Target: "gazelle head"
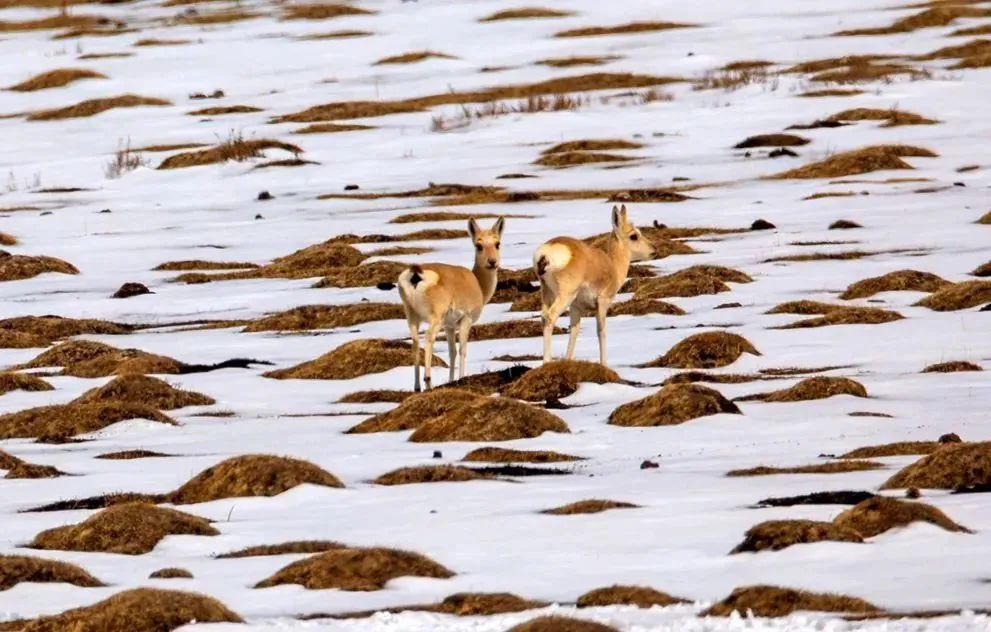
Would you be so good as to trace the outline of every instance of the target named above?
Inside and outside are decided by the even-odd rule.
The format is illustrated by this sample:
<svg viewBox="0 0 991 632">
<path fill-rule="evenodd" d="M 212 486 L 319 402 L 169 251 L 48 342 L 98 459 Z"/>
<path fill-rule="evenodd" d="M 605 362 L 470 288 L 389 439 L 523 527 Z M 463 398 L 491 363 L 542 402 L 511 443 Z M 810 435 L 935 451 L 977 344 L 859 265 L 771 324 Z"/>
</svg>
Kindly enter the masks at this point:
<svg viewBox="0 0 991 632">
<path fill-rule="evenodd" d="M 476 268 L 496 271 L 499 267 L 501 256 L 501 241 L 504 225 L 504 217 L 499 217 L 490 229 L 481 229 L 473 217 L 468 223 L 468 231 L 475 248 L 475 264 Z"/>
<path fill-rule="evenodd" d="M 636 226 L 629 222 L 625 205 L 620 207 L 612 206 L 612 225 L 614 234 L 620 245 L 630 251 L 630 261 L 643 261 L 652 259 L 656 257 L 655 248 Z"/>
</svg>

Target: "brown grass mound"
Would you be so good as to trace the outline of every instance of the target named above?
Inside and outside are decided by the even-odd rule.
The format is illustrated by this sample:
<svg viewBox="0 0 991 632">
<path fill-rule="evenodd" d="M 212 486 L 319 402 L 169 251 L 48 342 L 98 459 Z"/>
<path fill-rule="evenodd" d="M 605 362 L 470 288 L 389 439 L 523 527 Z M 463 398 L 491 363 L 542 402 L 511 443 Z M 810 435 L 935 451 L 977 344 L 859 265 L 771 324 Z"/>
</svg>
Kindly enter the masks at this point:
<svg viewBox="0 0 991 632">
<path fill-rule="evenodd" d="M 745 149 L 759 147 L 769 147 L 800 146 L 808 144 L 810 140 L 800 136 L 789 134 L 775 133 L 751 136 L 733 146 L 736 149 Z"/>
<path fill-rule="evenodd" d="M 723 413 L 742 414 L 738 407 L 715 390 L 701 385 L 690 383 L 665 385 L 656 393 L 645 398 L 621 405 L 610 414 L 608 424 L 613 425 L 635 427 L 675 425 L 700 417 Z"/>
<path fill-rule="evenodd" d="M 414 394 L 414 391 L 393 390 L 382 389 L 378 390 L 370 390 L 358 391 L 346 394 L 339 399 L 337 403 L 401 403 Z"/>
<path fill-rule="evenodd" d="M 186 113 L 191 116 L 208 116 L 243 113 L 251 113 L 263 111 L 261 108 L 250 106 L 236 105 L 230 106 L 221 106 L 205 108 Z"/>
<path fill-rule="evenodd" d="M 991 225 L 991 211 L 989 211 L 976 221 L 976 223 L 984 225 Z"/>
<path fill-rule="evenodd" d="M 578 37 L 641 33 L 690 27 L 695 25 L 682 23 L 658 21 L 643 21 L 605 27 L 586 27 L 570 29 L 556 33 L 554 37 Z"/>
<path fill-rule="evenodd" d="M 329 3 L 318 3 L 298 4 L 286 5 L 283 9 L 282 20 L 319 20 L 330 19 L 344 16 L 369 15 L 375 13 L 349 4 Z"/>
<path fill-rule="evenodd" d="M 616 628 L 593 621 L 555 615 L 542 616 L 511 627 L 507 632 L 619 632 Z"/>
<path fill-rule="evenodd" d="M 489 397 L 448 412 L 421 425 L 408 440 L 415 442 L 472 441 L 503 441 L 536 437 L 546 432 L 569 433 L 569 428 L 562 420 L 545 410 L 505 397 Z"/>
<path fill-rule="evenodd" d="M 142 375 L 123 375 L 115 378 L 104 386 L 87 391 L 70 403 L 77 404 L 95 404 L 119 402 L 147 406 L 163 410 L 171 410 L 191 406 L 211 405 L 215 403 L 215 399 L 199 393 L 177 389 L 162 380 Z"/>
<path fill-rule="evenodd" d="M 635 158 L 621 155 L 598 152 L 575 151 L 571 152 L 556 153 L 544 155 L 533 163 L 542 166 L 563 168 L 586 164 L 603 163 L 610 163 L 625 162 L 635 160 Z"/>
<path fill-rule="evenodd" d="M 814 376 L 803 380 L 789 388 L 767 393 L 757 394 L 737 398 L 737 401 L 792 402 L 823 399 L 838 395 L 851 395 L 857 397 L 868 397 L 867 391 L 863 385 L 850 378 L 822 376 Z"/>
<path fill-rule="evenodd" d="M 468 390 L 457 388 L 443 388 L 412 395 L 404 399 L 399 406 L 389 411 L 372 416 L 347 431 L 352 434 L 414 430 L 430 420 L 480 400 L 483 396 Z"/>
<path fill-rule="evenodd" d="M 80 523 L 47 530 L 38 534 L 30 544 L 31 548 L 54 550 L 95 551 L 134 555 L 149 553 L 167 535 L 198 535 L 207 536 L 220 535 L 218 531 L 204 518 L 146 503 L 128 503 L 113 506 L 103 510 Z"/>
<path fill-rule="evenodd" d="M 4 451 L 0 450 L 0 469 L 8 470 L 12 469 L 22 462 L 20 459 Z"/>
<path fill-rule="evenodd" d="M 42 617 L 28 622 L 17 632 L 97 631 L 126 630 L 154 632 L 167 632 L 191 623 L 205 623 L 218 622 L 239 623 L 244 622 L 238 615 L 213 598 L 194 593 L 138 588 L 121 592 L 93 605 L 69 610 L 57 615 Z"/>
<path fill-rule="evenodd" d="M 44 273 L 79 274 L 79 270 L 71 264 L 58 258 L 45 256 L 12 255 L 4 251 L 0 251 L 0 282 L 29 279 Z"/>
<path fill-rule="evenodd" d="M 634 300 L 657 299 L 675 297 L 688 297 L 721 293 L 730 291 L 730 287 L 726 283 L 714 276 L 702 273 L 686 273 L 683 271 L 669 275 L 643 280 L 635 284 Z"/>
<path fill-rule="evenodd" d="M 636 508 L 640 506 L 627 502 L 596 499 L 579 501 L 558 507 L 540 511 L 541 514 L 556 515 L 566 515 L 589 514 L 599 513 L 613 509 Z"/>
<path fill-rule="evenodd" d="M 590 139 L 586 140 L 581 140 L 569 141 L 556 144 L 540 153 L 545 156 L 555 154 L 559 154 L 583 151 L 600 151 L 613 150 L 636 149 L 644 147 L 641 143 L 633 142 L 620 139 Z"/>
<path fill-rule="evenodd" d="M 169 501 L 175 504 L 192 504 L 227 498 L 253 496 L 275 496 L 304 483 L 336 488 L 344 487 L 339 479 L 314 464 L 298 459 L 268 455 L 246 455 L 227 459 L 199 473 L 168 496 Z"/>
<path fill-rule="evenodd" d="M 43 347 L 49 344 L 49 341 L 40 336 L 23 332 L 0 329 L 0 348 L 16 348 L 20 349 L 24 348 Z"/>
<path fill-rule="evenodd" d="M 25 374 L 13 372 L 0 372 L 0 395 L 16 390 L 33 391 L 49 391 L 54 388 L 47 382 L 42 379 L 30 374 Z"/>
<path fill-rule="evenodd" d="M 892 311 L 869 307 L 843 307 L 833 310 L 820 317 L 802 320 L 774 328 L 778 329 L 789 329 L 810 328 L 837 325 L 870 324 L 882 324 L 896 321 L 904 318 L 901 314 Z"/>
<path fill-rule="evenodd" d="M 70 15 L 65 12 L 49 17 L 17 22 L 0 21 L 0 32 L 13 32 L 58 29 L 92 28 L 106 24 L 110 21 L 105 17 L 85 15 Z"/>
<path fill-rule="evenodd" d="M 428 577 L 446 579 L 455 575 L 452 571 L 420 554 L 387 548 L 345 548 L 337 550 L 331 550 L 288 565 L 270 577 L 256 584 L 255 589 L 287 584 L 298 584 L 308 589 L 326 589 L 333 588 L 349 591 L 374 591 L 383 589 L 389 580 L 406 576 Z"/>
<path fill-rule="evenodd" d="M 40 354 L 27 363 L 13 367 L 19 369 L 55 367 L 63 367 L 62 375 L 91 378 L 113 375 L 140 374 L 156 373 L 161 374 L 179 374 L 182 364 L 171 358 L 156 355 L 135 349 L 120 349 L 96 342 L 83 340 L 72 340 L 55 346 Z"/>
<path fill-rule="evenodd" d="M 523 19 L 550 18 L 572 16 L 571 12 L 539 7 L 527 7 L 500 11 L 480 19 L 479 22 L 490 22 L 506 20 Z"/>
<path fill-rule="evenodd" d="M 863 90 L 855 89 L 823 89 L 821 90 L 812 90 L 801 93 L 797 96 L 802 97 L 812 98 L 819 97 L 830 97 L 853 96 L 858 95 L 863 93 Z"/>
<path fill-rule="evenodd" d="M 489 446 L 481 448 L 475 449 L 464 456 L 462 461 L 467 462 L 514 463 L 546 463 L 569 462 L 583 460 L 585 458 L 551 451 L 534 451 L 511 449 Z"/>
<path fill-rule="evenodd" d="M 149 579 L 167 579 L 186 578 L 190 579 L 193 578 L 193 574 L 188 570 L 180 568 L 165 568 L 154 571 L 149 575 Z"/>
<path fill-rule="evenodd" d="M 836 525 L 856 531 L 865 538 L 874 537 L 895 528 L 903 527 L 915 522 L 926 522 L 952 532 L 972 533 L 971 531 L 953 521 L 937 508 L 920 502 L 908 502 L 881 496 L 876 496 L 860 503 L 838 515 L 833 521 Z"/>
<path fill-rule="evenodd" d="M 410 264 L 392 261 L 375 261 L 356 266 L 335 268 L 331 270 L 312 286 L 316 288 L 335 288 L 372 287 L 382 283 L 394 283 L 398 277 Z"/>
<path fill-rule="evenodd" d="M 367 618 L 382 612 L 397 613 L 413 611 L 420 612 L 432 612 L 460 616 L 486 616 L 516 612 L 545 607 L 548 603 L 527 600 L 510 593 L 456 593 L 435 604 L 400 606 L 382 610 L 366 611 L 336 615 L 306 615 L 304 619 L 332 618 L 337 619 L 348 619 Z"/>
<path fill-rule="evenodd" d="M 107 78 L 101 73 L 87 69 L 75 68 L 59 69 L 42 73 L 8 88 L 9 91 L 28 92 L 65 86 L 75 81 L 90 78 Z"/>
<path fill-rule="evenodd" d="M 185 168 L 233 161 L 242 162 L 252 158 L 263 156 L 265 150 L 277 149 L 292 153 L 296 157 L 304 151 L 297 145 L 272 139 L 252 139 L 246 140 L 239 136 L 233 134 L 227 140 L 211 148 L 176 154 L 168 157 L 159 165 L 157 169 Z"/>
<path fill-rule="evenodd" d="M 28 316 L 11 318 L 0 320 L 0 331 L 17 332 L 33 335 L 45 343 L 31 346 L 45 346 L 52 341 L 84 334 L 120 335 L 133 332 L 135 328 L 130 325 L 95 319 L 78 319 L 49 315 L 47 316 Z"/>
<path fill-rule="evenodd" d="M 425 60 L 434 58 L 441 59 L 456 59 L 453 56 L 438 52 L 429 50 L 414 51 L 383 58 L 373 63 L 373 65 L 403 64 L 418 63 Z"/>
<path fill-rule="evenodd" d="M 539 337 L 543 335 L 543 324 L 537 319 L 524 319 L 489 323 L 473 326 L 469 335 L 469 341 L 492 340 Z M 563 329 L 556 327 L 554 333 L 563 333 Z"/>
<path fill-rule="evenodd" d="M 909 442 L 899 442 L 861 447 L 840 455 L 838 458 L 847 459 L 873 458 L 910 455 L 928 455 L 947 444 L 955 441 L 911 441 Z"/>
<path fill-rule="evenodd" d="M 798 544 L 828 541 L 862 543 L 863 539 L 857 531 L 830 523 L 807 520 L 776 520 L 759 523 L 746 532 L 744 540 L 729 553 L 734 554 L 747 552 L 776 551 Z"/>
<path fill-rule="evenodd" d="M 349 379 L 373 373 L 380 373 L 397 367 L 412 366 L 410 343 L 377 339 L 363 339 L 348 342 L 317 358 L 292 367 L 267 372 L 262 376 L 277 379 Z M 432 363 L 437 367 L 446 368 L 446 364 L 436 355 Z M 419 362 L 424 363 L 425 354 L 421 346 Z"/>
<path fill-rule="evenodd" d="M 245 327 L 244 332 L 277 331 L 298 331 L 347 327 L 374 321 L 404 318 L 404 312 L 401 305 L 392 303 L 377 303 L 367 302 L 347 305 L 312 305 L 296 307 L 286 311 L 273 314 L 253 322 Z"/>
<path fill-rule="evenodd" d="M 81 433 L 92 432 L 122 421 L 133 419 L 144 419 L 175 425 L 173 420 L 150 406 L 119 402 L 80 404 L 76 403 L 38 407 L 0 415 L 0 438 L 37 438 L 47 440 L 55 440 L 74 436 Z"/>
<path fill-rule="evenodd" d="M 162 263 L 151 270 L 156 271 L 178 271 L 201 270 L 230 270 L 255 269 L 259 267 L 257 264 L 246 262 L 222 262 L 202 260 L 183 260 Z"/>
<path fill-rule="evenodd" d="M 697 382 L 712 383 L 726 383 L 731 384 L 744 383 L 766 379 L 763 375 L 732 374 L 722 373 L 708 373 L 701 371 L 684 371 L 666 378 L 662 384 L 664 386 L 675 384 L 681 384 Z"/>
<path fill-rule="evenodd" d="M 765 312 L 767 314 L 800 314 L 804 315 L 821 314 L 827 314 L 844 309 L 845 306 L 809 300 L 799 300 L 795 301 L 789 301 L 778 305 Z"/>
<path fill-rule="evenodd" d="M 373 129 L 371 126 L 355 124 L 343 124 L 321 123 L 308 125 L 292 131 L 293 134 L 306 134 L 329 133 L 335 133 Z"/>
<path fill-rule="evenodd" d="M 950 361 L 927 366 L 922 372 L 925 373 L 938 373 L 961 372 L 970 372 L 983 370 L 979 365 L 966 361 Z"/>
<path fill-rule="evenodd" d="M 343 544 L 332 541 L 315 540 L 317 541 L 296 541 L 273 545 L 258 545 L 222 554 L 216 555 L 216 559 L 230 559 L 263 556 L 267 556 L 291 554 L 305 554 L 318 553 L 345 548 Z"/>
<path fill-rule="evenodd" d="M 98 455 L 93 458 L 112 460 L 128 460 L 146 458 L 162 458 L 171 456 L 172 455 L 148 450 L 139 449 L 135 450 L 128 450 L 111 452 Z"/>
<path fill-rule="evenodd" d="M 766 617 L 784 617 L 799 611 L 811 611 L 857 613 L 867 613 L 880 612 L 879 608 L 868 602 L 858 598 L 828 593 L 817 593 L 771 586 L 759 585 L 734 589 L 729 597 L 715 604 L 703 613 L 702 616 L 729 616 L 736 612 L 744 616 L 751 612 L 753 616 Z"/>
<path fill-rule="evenodd" d="M 32 479 L 55 478 L 66 474 L 53 466 L 28 463 L 21 461 L 8 471 L 5 478 L 10 479 Z"/>
<path fill-rule="evenodd" d="M 480 480 L 492 478 L 468 468 L 450 465 L 425 465 L 427 466 L 405 467 L 386 473 L 373 480 L 375 484 L 388 486 L 409 484 L 443 482 L 461 482 L 473 480 Z"/>
<path fill-rule="evenodd" d="M 668 302 L 654 299 L 629 299 L 631 300 L 612 304 L 609 309 L 608 316 L 631 315 L 664 314 L 665 315 L 683 315 L 687 313 L 684 310 L 676 305 Z"/>
<path fill-rule="evenodd" d="M 731 470 L 726 474 L 730 477 L 743 477 L 785 474 L 828 474 L 870 470 L 879 469 L 885 466 L 881 463 L 857 460 L 830 462 L 805 466 L 789 467 L 778 467 L 760 466 L 752 468 Z"/>
<path fill-rule="evenodd" d="M 867 173 L 879 170 L 900 169 L 913 169 L 913 167 L 901 158 L 906 156 L 923 157 L 937 157 L 936 153 L 924 148 L 901 145 L 876 145 L 836 154 L 821 161 L 779 173 L 768 177 L 774 179 L 797 179 L 836 178 Z"/>
<path fill-rule="evenodd" d="M 974 269 L 970 274 L 973 276 L 982 277 L 991 277 L 991 260 Z"/>
<path fill-rule="evenodd" d="M 925 28 L 946 26 L 960 18 L 966 18 L 987 17 L 991 16 L 991 10 L 974 7 L 956 6 L 936 6 L 897 20 L 890 25 L 885 27 L 866 28 L 840 31 L 834 34 L 841 36 L 874 35 L 883 35 L 909 32 Z"/>
<path fill-rule="evenodd" d="M 557 68 L 561 68 L 579 66 L 600 65 L 620 59 L 620 57 L 614 56 L 569 56 L 571 57 L 553 58 L 548 58 L 539 60 L 533 63 L 540 65 L 544 65 Z"/>
<path fill-rule="evenodd" d="M 839 112 L 826 118 L 825 121 L 858 121 L 869 120 L 886 121 L 881 127 L 894 127 L 908 125 L 929 125 L 938 123 L 938 121 L 926 118 L 920 115 L 895 109 L 861 108 L 854 108 Z"/>
<path fill-rule="evenodd" d="M 468 213 L 441 211 L 428 211 L 426 212 L 417 212 L 399 215 L 392 218 L 389 222 L 391 224 L 398 224 L 424 222 L 447 221 L 465 221 L 471 219 L 490 219 L 499 217 L 516 218 L 526 218 L 535 217 L 532 215 L 508 214 L 500 213 Z"/>
<path fill-rule="evenodd" d="M 616 372 L 598 363 L 570 360 L 559 360 L 544 364 L 530 371 L 503 390 L 503 395 L 527 401 L 536 402 L 561 399 L 574 393 L 582 382 L 589 382 L 599 384 L 624 382 Z"/>
<path fill-rule="evenodd" d="M 724 331 L 714 331 L 692 335 L 676 344 L 663 355 L 642 367 L 660 367 L 694 369 L 719 368 L 732 364 L 745 352 L 758 356 L 762 355 L 753 345 L 742 336 Z"/>
<path fill-rule="evenodd" d="M 17 245 L 18 241 L 16 237 L 8 233 L 0 232 L 0 245 L 5 246 L 12 246 Z"/>
<path fill-rule="evenodd" d="M 70 106 L 33 112 L 27 116 L 27 121 L 39 121 L 58 120 L 72 118 L 90 117 L 112 109 L 121 108 L 128 108 L 142 106 L 168 106 L 172 103 L 164 99 L 145 97 L 129 94 L 114 97 L 86 100 Z"/>
<path fill-rule="evenodd" d="M 991 281 L 965 281 L 944 286 L 916 304 L 937 311 L 953 311 L 975 307 L 979 305 L 991 302 Z"/>
<path fill-rule="evenodd" d="M 684 600 L 646 586 L 612 585 L 612 586 L 595 589 L 581 595 L 577 600 L 577 607 L 600 607 L 614 605 L 632 605 L 641 608 L 650 608 L 656 606 L 664 607 L 688 602 Z"/>
<path fill-rule="evenodd" d="M 64 583 L 82 587 L 100 587 L 105 585 L 78 566 L 60 561 L 20 555 L 0 555 L 0 592 L 9 589 L 21 582 L 38 583 Z"/>
<path fill-rule="evenodd" d="M 867 278 L 849 285 L 839 298 L 846 300 L 871 297 L 880 292 L 893 291 L 906 291 L 933 292 L 952 284 L 935 274 L 913 270 L 900 270 L 880 276 Z"/>
<path fill-rule="evenodd" d="M 902 469 L 882 485 L 881 489 L 909 488 L 952 489 L 991 484 L 991 442 L 975 442 L 973 443 L 952 443 L 940 448 L 929 455 Z"/>
</svg>

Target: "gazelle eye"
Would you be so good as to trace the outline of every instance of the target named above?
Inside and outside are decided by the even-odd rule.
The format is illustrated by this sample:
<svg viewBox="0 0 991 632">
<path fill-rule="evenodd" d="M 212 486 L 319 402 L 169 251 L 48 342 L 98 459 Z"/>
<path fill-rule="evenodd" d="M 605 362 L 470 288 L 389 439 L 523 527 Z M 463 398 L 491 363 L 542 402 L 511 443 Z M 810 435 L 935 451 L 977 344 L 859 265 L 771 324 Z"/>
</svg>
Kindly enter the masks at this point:
<svg viewBox="0 0 991 632">
<path fill-rule="evenodd" d="M 475 244 L 476 250 L 479 252 L 481 252 L 483 248 L 481 244 Z"/>
<path fill-rule="evenodd" d="M 495 248 L 498 249 L 500 248 L 501 244 L 501 242 L 496 242 L 495 244 Z"/>
<path fill-rule="evenodd" d="M 633 241 L 638 241 L 639 239 L 639 235 L 635 234 L 633 234 L 630 236 L 630 240 Z"/>
</svg>

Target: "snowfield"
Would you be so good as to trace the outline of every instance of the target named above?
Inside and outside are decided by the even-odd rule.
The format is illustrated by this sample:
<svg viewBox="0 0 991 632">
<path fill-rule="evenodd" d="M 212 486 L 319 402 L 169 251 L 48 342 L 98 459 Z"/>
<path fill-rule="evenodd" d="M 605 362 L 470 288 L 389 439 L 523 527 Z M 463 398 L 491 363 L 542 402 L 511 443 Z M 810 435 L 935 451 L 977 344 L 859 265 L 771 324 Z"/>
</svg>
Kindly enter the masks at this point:
<svg viewBox="0 0 991 632">
<path fill-rule="evenodd" d="M 70 15 L 103 15 L 136 31 L 53 39 L 61 30 L 0 30 L 0 87 L 58 68 L 88 68 L 107 76 L 51 89 L 0 93 L 0 231 L 17 237 L 8 254 L 57 256 L 80 271 L 0 282 L 0 318 L 53 315 L 149 326 L 124 335 L 87 334 L 75 337 L 205 365 L 243 357 L 270 363 L 198 373 L 156 375 L 175 387 L 208 395 L 217 403 L 165 411 L 177 426 L 135 417 L 59 443 L 22 436 L 0 439 L 0 450 L 28 463 L 55 466 L 65 476 L 0 480 L 0 553 L 72 562 L 102 582 L 102 588 L 24 581 L 4 590 L 0 564 L 0 623 L 58 614 L 139 586 L 202 593 L 236 611 L 245 623 L 192 623 L 183 630 L 501 631 L 547 613 L 596 621 L 625 632 L 673 630 L 990 630 L 991 507 L 985 494 L 922 488 L 921 499 L 973 533 L 917 522 L 856 542 L 825 541 L 730 555 L 752 526 L 768 520 L 832 521 L 848 504 L 756 508 L 761 499 L 858 489 L 904 499 L 905 489 L 879 490 L 885 481 L 923 454 L 870 458 L 884 467 L 840 473 L 726 477 L 731 469 L 817 465 L 858 447 L 959 435 L 965 442 L 991 441 L 991 299 L 948 312 L 917 305 L 929 292 L 900 291 L 843 301 L 837 295 L 856 281 L 906 269 L 930 272 L 952 283 L 982 280 L 969 274 L 991 258 L 991 226 L 976 222 L 991 210 L 991 69 L 953 67 L 961 58 L 919 59 L 936 50 L 982 38 L 952 32 L 991 24 L 991 2 L 966 4 L 988 14 L 889 35 L 834 36 L 835 31 L 883 26 L 927 8 L 888 0 L 767 0 L 736 2 L 547 0 L 563 17 L 479 22 L 481 17 L 528 4 L 502 0 L 360 0 L 369 13 L 318 20 L 281 20 L 283 5 L 257 0 L 167 6 L 153 0 L 73 6 Z M 202 328 L 191 321 L 249 321 L 298 306 L 400 301 L 396 291 L 369 287 L 313 288 L 317 278 L 260 278 L 183 284 L 155 266 L 178 259 L 266 263 L 338 235 L 400 234 L 423 229 L 464 229 L 464 220 L 388 223 L 399 215 L 427 210 L 507 216 L 502 268 L 525 270 L 536 247 L 555 235 L 589 236 L 609 231 L 609 195 L 446 206 L 442 197 L 318 197 L 417 190 L 430 183 L 500 186 L 514 192 L 679 188 L 685 202 L 626 202 L 638 226 L 734 228 L 679 240 L 699 251 L 645 262 L 659 276 L 700 264 L 733 268 L 754 278 L 720 293 L 664 298 L 687 313 L 609 317 L 609 359 L 625 383 L 584 383 L 550 410 L 572 431 L 503 442 L 409 442 L 409 431 L 353 434 L 344 431 L 395 403 L 338 403 L 356 390 L 411 390 L 412 366 L 346 379 L 269 379 L 261 374 L 301 364 L 356 339 L 408 340 L 407 323 L 395 318 L 330 329 L 247 333 L 240 325 Z M 218 536 L 170 535 L 142 555 L 27 548 L 40 531 L 84 521 L 99 510 L 25 511 L 39 505 L 118 492 L 164 494 L 228 457 L 269 453 L 308 461 L 341 480 L 343 489 L 304 483 L 275 496 L 239 496 L 174 507 L 212 522 Z M 738 333 L 759 350 L 707 373 L 758 376 L 769 369 L 802 368 L 781 378 L 704 384 L 729 399 L 783 389 L 814 375 L 852 378 L 870 394 L 788 402 L 737 401 L 742 414 L 717 414 L 653 428 L 607 425 L 616 407 L 652 394 L 680 368 L 640 368 L 691 335 L 709 331 Z M 565 92 L 583 103 L 572 109 L 460 118 L 485 104 L 438 104 L 412 112 L 326 121 L 372 128 L 338 133 L 293 134 L 307 123 L 271 121 L 316 105 L 344 101 L 397 101 L 592 73 L 628 73 L 681 79 L 651 87 Z M 252 586 L 308 554 L 216 559 L 225 551 L 302 540 L 332 540 L 354 547 L 388 547 L 420 553 L 455 573 L 448 579 L 403 576 L 373 591 Z M 459 463 L 467 452 L 487 445 L 579 455 L 584 460 L 533 466 L 566 470 L 568 474 L 385 486 L 371 481 L 400 467 Z M 859 597 L 897 617 L 849 622 L 839 612 L 798 612 L 781 618 L 701 615 L 740 586 L 769 585 Z M 309 165 L 256 168 L 294 154 L 274 149 L 250 160 L 157 170 L 163 158 L 186 151 L 137 152 L 142 164 L 114 178 L 106 170 L 119 147 L 221 142 L 232 134 L 297 144 Z M 765 177 L 874 144 L 931 149 L 937 157 L 902 157 L 912 168 L 803 180 Z M 789 132 L 810 139 L 790 157 L 769 158 L 769 148 L 732 149 L 745 138 L 814 122 L 851 108 L 898 109 L 938 122 L 885 127 L 880 119 Z M 460 592 L 507 592 L 551 605 L 521 612 L 462 617 L 426 612 L 383 612 L 361 619 L 300 618 L 434 603 Z M 765 313 L 776 305 L 797 299 L 880 308 L 905 317 L 891 322 L 780 329 L 811 315 Z M 889 55 L 914 70 L 843 84 L 813 80 L 814 72 L 785 72 L 797 63 L 850 55 Z M 0 414 L 68 402 L 114 378 L 59 375 L 56 369 L 34 369 L 54 390 L 0 392 Z M 636 160 L 555 168 L 533 164 L 555 142 L 621 138 L 641 147 L 606 151 Z M 689 601 L 666 607 L 575 607 L 582 593 L 613 584 L 649 586 Z M 472 244 L 462 238 L 354 245 L 365 254 L 387 246 L 424 246 L 433 251 L 370 259 L 471 265 Z M 172 105 L 112 109 L 90 117 L 29 121 L 27 113 L 128 93 L 168 100 Z M 540 354 L 539 337 L 474 341 L 467 350 L 470 374 L 509 368 L 496 356 Z M 560 30 L 658 20 L 688 24 L 685 28 L 581 37 L 553 37 Z M 608 499 L 638 506 L 584 515 L 547 515 L 540 511 L 587 499 Z M 58 10 L 0 1 L 0 25 L 57 15 Z M 256 17 L 204 26 L 175 20 L 190 8 L 203 14 L 237 8 Z M 503 303 L 487 305 L 480 324 L 539 317 Z M 27 362 L 56 340 L 38 346 L 0 349 L 4 369 Z M 413 64 L 375 64 L 381 58 L 424 49 L 450 55 Z M 576 358 L 598 358 L 594 320 L 584 320 Z M 576 56 L 609 56 L 603 64 L 558 68 L 534 62 Z M 745 78 L 718 69 L 743 59 L 773 62 Z M 767 261 L 775 257 L 865 251 L 868 255 L 838 260 Z M 139 448 L 170 457 L 104 461 L 97 455 Z M 970 361 L 984 371 L 922 373 L 929 364 Z M 153 293 L 121 300 L 109 298 L 125 282 L 143 282 Z M 258 112 L 189 116 L 194 109 L 249 105 Z M 152 571 L 185 568 L 193 578 L 148 579 Z M 302 39 L 337 30 L 369 31 L 362 37 Z M 802 97 L 820 89 L 861 90 L 848 96 Z M 189 95 L 219 90 L 223 99 L 190 101 Z M 839 218 L 857 222 L 857 230 L 829 230 Z M 134 46 L 151 37 L 187 44 Z M 446 383 L 447 370 L 434 365 L 434 385 Z M 568 336 L 556 335 L 553 352 L 562 356 Z M 906 616 L 927 611 L 947 611 L 935 619 Z M 748 230 L 760 218 L 775 228 Z M 133 56 L 79 58 L 123 51 Z"/>
</svg>

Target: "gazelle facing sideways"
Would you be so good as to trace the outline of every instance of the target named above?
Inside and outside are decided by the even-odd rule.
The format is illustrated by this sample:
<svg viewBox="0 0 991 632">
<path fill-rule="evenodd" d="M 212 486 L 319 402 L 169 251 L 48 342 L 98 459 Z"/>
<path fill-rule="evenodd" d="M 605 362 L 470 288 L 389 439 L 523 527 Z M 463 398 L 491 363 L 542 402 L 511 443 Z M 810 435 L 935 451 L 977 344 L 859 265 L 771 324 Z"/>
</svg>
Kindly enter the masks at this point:
<svg viewBox="0 0 991 632">
<path fill-rule="evenodd" d="M 570 322 L 567 358 L 572 360 L 582 316 L 593 312 L 596 317 L 601 365 L 607 365 L 606 342 L 606 317 L 611 302 L 626 279 L 631 261 L 646 260 L 655 257 L 655 249 L 634 225 L 629 222 L 625 205 L 612 208 L 612 232 L 605 250 L 587 244 L 571 237 L 556 237 L 541 245 L 534 254 L 533 265 L 541 287 L 543 338 L 543 359 L 545 363 L 551 361 L 551 339 L 556 320 L 565 310 L 570 308 Z"/>
<path fill-rule="evenodd" d="M 495 292 L 500 261 L 500 244 L 504 226 L 504 218 L 499 217 L 491 229 L 481 229 L 473 218 L 468 223 L 469 235 L 475 247 L 475 261 L 472 269 L 446 264 L 415 264 L 403 271 L 398 280 L 398 287 L 411 334 L 414 369 L 414 391 L 420 392 L 419 331 L 421 322 L 427 324 L 425 335 L 425 368 L 424 383 L 427 390 L 431 388 L 431 367 L 435 340 L 441 325 L 445 327 L 449 358 L 449 380 L 454 380 L 456 356 L 460 356 L 459 377 L 465 377 L 469 330 Z M 456 338 L 461 348 L 456 347 Z"/>
</svg>

